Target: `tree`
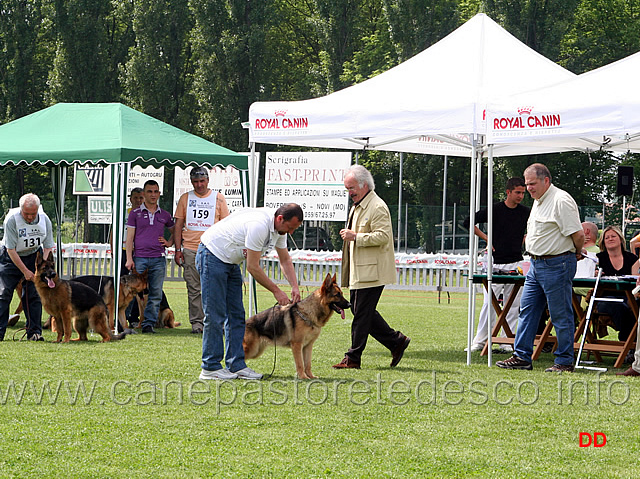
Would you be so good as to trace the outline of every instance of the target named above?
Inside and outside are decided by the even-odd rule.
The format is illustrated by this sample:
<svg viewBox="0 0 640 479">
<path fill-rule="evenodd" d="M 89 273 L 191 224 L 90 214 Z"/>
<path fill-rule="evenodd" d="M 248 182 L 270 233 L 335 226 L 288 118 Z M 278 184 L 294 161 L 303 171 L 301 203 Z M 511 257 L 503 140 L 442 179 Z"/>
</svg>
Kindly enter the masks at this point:
<svg viewBox="0 0 640 479">
<path fill-rule="evenodd" d="M 576 12 L 575 18 L 567 33 L 560 43 L 561 53 L 560 63 L 567 68 L 577 73 L 582 73 L 607 64 L 634 53 L 640 49 L 640 37 L 637 33 L 640 29 L 640 0 L 582 0 Z"/>
<path fill-rule="evenodd" d="M 192 5 L 196 24 L 192 39 L 196 63 L 195 93 L 200 108 L 199 129 L 202 133 L 229 148 L 236 150 L 246 150 L 247 137 L 240 124 L 247 119 L 249 107 L 258 97 L 261 89 L 261 73 L 269 69 L 269 59 L 265 54 L 266 29 L 270 18 L 269 12 L 273 2 L 267 0 L 193 0 Z"/>
<path fill-rule="evenodd" d="M 124 97 L 128 105 L 156 118 L 187 130 L 193 130 L 195 125 L 194 104 L 192 95 L 193 69 L 191 47 L 189 42 L 193 23 L 187 0 L 137 0 L 132 7 L 132 29 L 135 34 L 135 45 L 130 48 L 128 60 L 122 69 L 121 80 L 125 88 Z"/>
</svg>

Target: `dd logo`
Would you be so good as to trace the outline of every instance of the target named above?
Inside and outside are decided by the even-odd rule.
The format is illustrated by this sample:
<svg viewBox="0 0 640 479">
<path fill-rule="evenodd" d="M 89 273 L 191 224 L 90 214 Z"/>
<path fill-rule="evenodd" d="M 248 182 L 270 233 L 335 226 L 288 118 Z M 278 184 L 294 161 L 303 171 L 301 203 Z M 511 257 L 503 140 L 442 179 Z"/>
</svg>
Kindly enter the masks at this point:
<svg viewBox="0 0 640 479">
<path fill-rule="evenodd" d="M 587 447 L 591 446 L 596 447 L 601 447 L 605 446 L 607 442 L 607 438 L 605 433 L 599 432 L 594 432 L 593 434 L 586 432 L 579 432 L 579 447 Z"/>
</svg>

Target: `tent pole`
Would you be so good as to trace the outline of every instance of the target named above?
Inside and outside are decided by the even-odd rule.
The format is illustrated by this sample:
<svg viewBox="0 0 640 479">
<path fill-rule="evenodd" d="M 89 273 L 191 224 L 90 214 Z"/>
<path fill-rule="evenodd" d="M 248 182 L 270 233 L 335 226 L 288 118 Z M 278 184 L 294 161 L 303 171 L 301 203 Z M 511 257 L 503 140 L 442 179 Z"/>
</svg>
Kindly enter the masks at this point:
<svg viewBox="0 0 640 479">
<path fill-rule="evenodd" d="M 472 225 L 475 225 L 476 197 L 476 192 L 477 188 L 476 181 L 477 143 L 477 138 L 474 133 L 472 136 L 472 145 L 470 175 L 470 207 L 469 248 L 468 281 L 468 290 L 469 294 L 468 303 L 468 327 L 467 350 L 467 365 L 471 365 L 471 344 L 473 333 L 475 314 L 475 287 L 472 279 L 476 269 L 476 253 L 474 233 Z"/>
<path fill-rule="evenodd" d="M 401 152 L 400 155 L 399 181 L 398 198 L 398 221 L 397 230 L 398 234 L 397 239 L 397 248 L 396 250 L 399 254 L 401 245 L 401 228 L 402 198 L 403 169 L 404 153 Z"/>
<path fill-rule="evenodd" d="M 56 245 L 57 249 L 56 254 L 57 267 L 56 267 L 58 275 L 62 277 L 63 269 L 62 244 L 61 232 L 62 230 L 62 224 L 64 216 L 64 202 L 65 196 L 67 171 L 66 166 L 62 166 L 58 166 L 52 167 L 51 172 L 54 193 L 55 207 L 55 211 L 57 223 L 56 240 Z"/>
<path fill-rule="evenodd" d="M 444 164 L 443 185 L 442 208 L 441 236 L 441 245 L 440 252 L 444 254 L 445 238 L 445 232 L 446 210 L 447 189 L 448 171 L 448 157 L 446 154 L 444 157 Z"/>
<path fill-rule="evenodd" d="M 129 170 L 129 163 L 118 163 L 111 165 L 112 180 L 111 191 L 113 208 L 112 209 L 112 242 L 111 246 L 112 260 L 111 269 L 114 280 L 114 334 L 117 334 L 118 326 L 118 305 L 122 259 L 123 251 L 122 246 L 123 242 L 124 218 L 126 210 L 126 201 Z"/>
<path fill-rule="evenodd" d="M 249 163 L 249 176 L 250 198 L 249 198 L 251 207 L 254 208 L 257 206 L 257 189 L 258 177 L 259 161 L 256 156 L 255 143 L 251 141 L 250 148 L 251 153 Z M 254 308 L 255 294 L 255 280 L 249 273 L 249 317 L 255 314 Z"/>
<path fill-rule="evenodd" d="M 487 187 L 487 217 L 488 221 L 487 238 L 487 293 L 491 299 L 492 290 L 493 258 L 492 252 L 493 236 L 493 149 L 493 145 L 489 145 L 488 150 L 488 164 Z M 487 342 L 488 352 L 487 356 L 488 360 L 488 366 L 491 367 L 492 363 L 492 346 L 491 337 L 494 312 L 492 307 L 488 307 L 488 314 L 487 327 L 488 337 Z"/>
</svg>

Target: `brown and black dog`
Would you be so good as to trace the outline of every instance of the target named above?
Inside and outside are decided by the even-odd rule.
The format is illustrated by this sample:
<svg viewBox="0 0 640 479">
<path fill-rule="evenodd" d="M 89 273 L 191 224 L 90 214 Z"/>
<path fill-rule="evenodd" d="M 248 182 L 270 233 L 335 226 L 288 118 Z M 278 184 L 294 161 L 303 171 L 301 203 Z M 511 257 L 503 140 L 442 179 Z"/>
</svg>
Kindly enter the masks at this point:
<svg viewBox="0 0 640 479">
<path fill-rule="evenodd" d="M 297 303 L 284 306 L 276 306 L 255 315 L 248 319 L 246 323 L 243 345 L 246 359 L 258 358 L 269 344 L 292 348 L 297 375 L 301 379 L 308 379 L 315 378 L 311 371 L 311 361 L 313 344 L 319 336 L 322 328 L 328 321 L 334 311 L 341 315 L 344 320 L 344 309 L 350 308 L 351 304 L 344 297 L 341 290 L 336 281 L 336 275 L 327 274 L 322 286 L 304 299 Z"/>
<path fill-rule="evenodd" d="M 126 320 L 126 308 L 137 295 L 148 287 L 147 271 L 139 275 L 134 267 L 128 274 L 120 277 L 120 286 L 118 298 L 118 321 L 123 331 L 128 327 Z M 71 278 L 71 282 L 78 282 L 86 285 L 90 287 L 100 295 L 108 308 L 109 316 L 109 326 L 113 331 L 114 325 L 114 311 L 115 309 L 113 276 L 88 275 Z"/>
<path fill-rule="evenodd" d="M 163 291 L 158 311 L 158 318 L 155 325 L 156 328 L 174 328 L 179 327 L 181 323 L 175 321 L 175 315 L 168 302 L 168 299 Z M 144 321 L 144 311 L 146 307 L 148 299 L 148 295 L 138 295 L 139 328 Z"/>
<path fill-rule="evenodd" d="M 103 300 L 96 291 L 85 284 L 63 280 L 57 274 L 52 252 L 45 259 L 39 251 L 36 258 L 36 268 L 34 282 L 44 309 L 55 318 L 54 320 L 57 330 L 57 341 L 69 342 L 71 338 L 72 324 L 79 336 L 78 340 L 88 340 L 86 331 L 90 328 L 102 336 L 103 342 L 124 339 L 126 332 L 114 336 L 108 326 L 108 310 Z"/>
</svg>

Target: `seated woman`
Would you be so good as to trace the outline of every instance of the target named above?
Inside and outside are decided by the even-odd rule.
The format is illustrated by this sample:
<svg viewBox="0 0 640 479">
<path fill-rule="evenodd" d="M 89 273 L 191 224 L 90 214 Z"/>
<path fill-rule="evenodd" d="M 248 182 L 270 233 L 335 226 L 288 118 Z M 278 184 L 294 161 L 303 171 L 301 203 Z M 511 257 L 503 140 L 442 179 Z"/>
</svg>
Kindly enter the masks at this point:
<svg viewBox="0 0 640 479">
<path fill-rule="evenodd" d="M 636 255 L 627 251 L 623 236 L 619 228 L 615 226 L 608 226 L 603 232 L 598 243 L 601 252 L 597 254 L 599 265 L 603 271 L 603 276 L 617 276 L 638 274 L 639 263 Z M 626 295 L 622 294 L 618 295 L 608 293 L 606 297 L 621 297 L 625 299 L 625 303 L 615 302 L 597 302 L 597 311 L 601 314 L 609 315 L 612 319 L 618 332 L 618 339 L 623 342 L 627 339 L 635 323 L 635 318 L 626 301 Z"/>
</svg>

